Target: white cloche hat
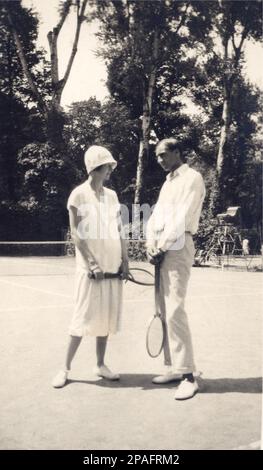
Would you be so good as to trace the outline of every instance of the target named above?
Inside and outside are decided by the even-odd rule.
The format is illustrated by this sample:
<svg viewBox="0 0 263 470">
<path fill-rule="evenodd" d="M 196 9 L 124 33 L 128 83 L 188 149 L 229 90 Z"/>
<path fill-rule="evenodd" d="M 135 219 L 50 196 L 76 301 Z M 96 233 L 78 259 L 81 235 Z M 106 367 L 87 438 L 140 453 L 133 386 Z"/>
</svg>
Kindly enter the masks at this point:
<svg viewBox="0 0 263 470">
<path fill-rule="evenodd" d="M 111 164 L 113 169 L 115 169 L 117 165 L 117 163 L 110 152 L 104 147 L 95 145 L 94 145 L 90 147 L 89 148 L 85 153 L 84 159 L 87 170 L 88 174 L 89 173 L 99 166 L 106 164 Z"/>
</svg>

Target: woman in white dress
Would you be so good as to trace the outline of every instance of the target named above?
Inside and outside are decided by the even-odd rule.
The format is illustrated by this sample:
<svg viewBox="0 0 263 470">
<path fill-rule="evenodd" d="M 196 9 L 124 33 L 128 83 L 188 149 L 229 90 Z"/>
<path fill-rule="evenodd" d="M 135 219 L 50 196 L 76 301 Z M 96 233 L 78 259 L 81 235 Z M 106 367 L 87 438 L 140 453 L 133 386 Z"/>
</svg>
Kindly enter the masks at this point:
<svg viewBox="0 0 263 470">
<path fill-rule="evenodd" d="M 111 380 L 119 380 L 119 375 L 112 372 L 104 363 L 104 358 L 109 334 L 114 334 L 119 330 L 122 305 L 122 281 L 118 278 L 105 278 L 104 274 L 122 272 L 122 280 L 128 276 L 128 259 L 125 241 L 122 237 L 120 217 L 120 209 L 117 194 L 104 186 L 104 182 L 108 180 L 113 170 L 117 165 L 110 152 L 102 146 L 91 146 L 85 154 L 85 164 L 89 177 L 85 182 L 74 189 L 69 197 L 67 206 L 69 213 L 71 233 L 76 249 L 76 279 L 75 286 L 76 292 L 75 307 L 69 330 L 70 337 L 66 355 L 65 365 L 54 378 L 52 385 L 56 388 L 63 387 L 66 383 L 73 359 L 83 336 L 87 335 L 96 336 L 97 365 L 94 371 L 96 375 Z"/>
</svg>

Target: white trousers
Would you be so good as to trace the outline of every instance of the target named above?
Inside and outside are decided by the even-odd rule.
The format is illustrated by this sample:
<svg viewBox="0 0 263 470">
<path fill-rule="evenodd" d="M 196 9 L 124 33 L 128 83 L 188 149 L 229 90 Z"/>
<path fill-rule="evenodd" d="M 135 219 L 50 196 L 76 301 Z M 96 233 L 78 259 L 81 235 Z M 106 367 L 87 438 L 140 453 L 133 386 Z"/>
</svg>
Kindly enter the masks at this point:
<svg viewBox="0 0 263 470">
<path fill-rule="evenodd" d="M 179 250 L 170 250 L 165 253 L 164 259 L 161 265 L 160 284 L 160 298 L 161 308 L 166 321 L 167 331 L 167 336 L 164 349 L 166 365 L 171 365 L 174 373 L 183 374 L 192 373 L 195 369 L 193 354 L 192 340 L 184 305 L 188 282 L 190 277 L 190 272 L 194 259 L 195 248 L 191 234 L 185 232 L 185 242 L 183 248 Z"/>
</svg>

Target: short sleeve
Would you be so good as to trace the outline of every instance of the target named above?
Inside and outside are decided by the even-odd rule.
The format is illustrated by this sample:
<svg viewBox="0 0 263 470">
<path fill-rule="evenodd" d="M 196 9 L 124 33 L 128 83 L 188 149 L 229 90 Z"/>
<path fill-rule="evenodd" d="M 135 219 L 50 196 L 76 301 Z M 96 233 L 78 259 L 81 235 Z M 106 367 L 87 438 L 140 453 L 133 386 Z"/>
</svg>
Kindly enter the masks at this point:
<svg viewBox="0 0 263 470">
<path fill-rule="evenodd" d="M 68 199 L 67 204 L 67 208 L 69 211 L 70 207 L 73 207 L 78 208 L 80 205 L 80 196 L 78 192 L 75 188 L 71 193 Z"/>
</svg>

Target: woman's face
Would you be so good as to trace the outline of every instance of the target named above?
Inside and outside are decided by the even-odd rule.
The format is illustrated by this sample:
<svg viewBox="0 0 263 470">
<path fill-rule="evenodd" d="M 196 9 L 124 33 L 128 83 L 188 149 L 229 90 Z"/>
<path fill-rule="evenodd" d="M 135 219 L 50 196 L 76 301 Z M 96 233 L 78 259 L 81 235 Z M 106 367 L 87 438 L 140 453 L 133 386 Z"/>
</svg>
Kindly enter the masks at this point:
<svg viewBox="0 0 263 470">
<path fill-rule="evenodd" d="M 103 164 L 105 165 L 101 165 L 101 166 L 97 171 L 97 172 L 100 176 L 102 180 L 102 181 L 106 181 L 110 179 L 111 174 L 113 170 L 112 165 L 110 164 Z"/>
</svg>

